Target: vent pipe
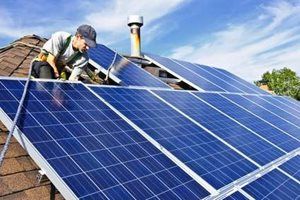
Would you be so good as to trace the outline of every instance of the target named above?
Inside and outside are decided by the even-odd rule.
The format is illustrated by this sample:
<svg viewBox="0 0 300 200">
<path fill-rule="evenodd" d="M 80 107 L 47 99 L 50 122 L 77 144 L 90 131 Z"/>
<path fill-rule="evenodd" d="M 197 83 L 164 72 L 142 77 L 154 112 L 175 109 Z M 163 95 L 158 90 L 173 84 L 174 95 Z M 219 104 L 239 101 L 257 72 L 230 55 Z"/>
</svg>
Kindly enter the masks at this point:
<svg viewBox="0 0 300 200">
<path fill-rule="evenodd" d="M 141 44 L 140 31 L 140 27 L 142 27 L 143 23 L 143 17 L 138 15 L 130 15 L 128 18 L 128 26 L 130 27 L 131 45 L 131 56 L 136 57 L 141 57 Z"/>
</svg>

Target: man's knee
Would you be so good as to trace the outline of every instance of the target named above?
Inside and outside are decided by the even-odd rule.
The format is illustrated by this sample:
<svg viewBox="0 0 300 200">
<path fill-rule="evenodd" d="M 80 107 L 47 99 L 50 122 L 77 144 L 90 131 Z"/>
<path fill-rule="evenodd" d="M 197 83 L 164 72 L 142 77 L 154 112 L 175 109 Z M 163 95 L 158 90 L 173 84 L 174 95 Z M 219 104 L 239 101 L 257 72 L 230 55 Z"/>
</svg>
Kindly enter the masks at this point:
<svg viewBox="0 0 300 200">
<path fill-rule="evenodd" d="M 33 68 L 32 71 L 32 75 L 36 78 L 53 79 L 54 77 L 54 73 L 53 69 L 49 64 L 48 62 L 43 62 L 37 61 L 39 62 L 34 62 L 32 68 Z"/>
</svg>

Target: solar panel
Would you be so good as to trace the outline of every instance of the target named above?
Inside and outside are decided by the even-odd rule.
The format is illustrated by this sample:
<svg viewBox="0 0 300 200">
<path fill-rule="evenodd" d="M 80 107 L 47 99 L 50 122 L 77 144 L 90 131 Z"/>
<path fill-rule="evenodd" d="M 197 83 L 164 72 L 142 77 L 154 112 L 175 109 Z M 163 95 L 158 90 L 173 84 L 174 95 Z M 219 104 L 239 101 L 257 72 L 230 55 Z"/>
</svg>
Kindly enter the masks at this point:
<svg viewBox="0 0 300 200">
<path fill-rule="evenodd" d="M 206 66 L 204 65 L 194 64 L 199 67 L 200 67 L 218 78 L 223 80 L 229 84 L 234 86 L 238 88 L 246 93 L 253 94 L 268 94 L 268 95 L 270 94 L 252 84 L 240 78 L 229 72 L 226 73 L 222 73 L 222 71 L 224 71 L 226 72 L 226 70 L 219 70 L 218 68 Z"/>
<path fill-rule="evenodd" d="M 187 69 L 178 64 L 170 59 L 155 55 L 145 54 L 146 59 L 147 58 L 160 67 L 166 70 L 173 75 L 187 83 L 196 89 L 202 91 L 202 90 L 211 91 L 216 91 L 225 92 L 225 90 L 206 79 Z"/>
<path fill-rule="evenodd" d="M 300 118 L 300 111 L 297 109 L 294 108 L 297 107 L 290 104 L 288 104 L 288 105 L 279 100 L 278 98 L 270 96 L 263 96 L 261 97 L 260 97 L 259 101 L 263 103 L 266 102 L 267 102 L 273 106 L 274 106 L 294 116 L 299 120 Z M 265 101 L 261 101 L 262 98 Z"/>
<path fill-rule="evenodd" d="M 283 164 L 278 167 L 283 170 L 290 175 L 296 179 L 300 182 L 300 167 L 299 169 L 300 163 L 300 156 L 298 156 L 300 155 L 296 156 L 289 160 Z"/>
<path fill-rule="evenodd" d="M 153 91 L 157 94 L 168 102 L 169 102 L 177 108 L 205 127 L 236 148 L 254 161 L 260 165 L 264 165 L 284 155 L 284 151 L 281 150 L 273 145 L 269 142 L 252 131 L 251 131 L 210 106 L 188 92 L 158 91 Z M 220 102 L 220 105 L 224 107 L 223 101 L 218 101 L 221 99 L 217 99 L 217 94 L 201 93 L 201 98 L 206 100 L 210 103 L 213 101 L 210 99 L 216 99 L 216 102 Z M 240 117 L 242 116 L 238 109 L 233 109 Z M 286 142 L 286 147 L 291 144 L 287 141 L 283 141 Z M 297 146 L 293 147 L 295 148 L 299 147 L 299 142 Z M 226 107 L 228 111 L 229 110 L 228 106 Z"/>
<path fill-rule="evenodd" d="M 239 89 L 233 84 L 228 83 L 217 76 L 214 75 L 207 71 L 200 65 L 198 65 L 184 61 L 183 61 L 172 59 L 174 61 L 181 65 L 181 66 L 186 68 L 198 75 L 205 78 L 207 80 L 208 80 L 216 85 L 217 85 L 227 92 L 239 93 L 243 93 L 243 91 Z M 229 78 L 228 80 L 230 80 Z"/>
<path fill-rule="evenodd" d="M 145 57 L 157 65 L 165 69 L 170 73 L 180 78 L 192 86 L 196 89 L 202 91 L 202 90 L 209 91 L 225 92 L 238 93 L 261 94 L 268 94 L 268 93 L 249 83 L 229 73 L 225 74 L 219 71 L 214 68 L 202 65 L 195 64 L 184 61 L 177 60 L 159 56 L 151 54 L 145 54 Z"/>
<path fill-rule="evenodd" d="M 13 134 L 35 161 L 45 172 L 49 178 L 66 199 L 121 199 L 144 199 L 148 198 L 195 199 L 202 198 L 210 194 L 190 176 L 153 145 L 84 86 L 77 83 L 45 82 L 35 82 L 30 83 L 29 89 L 18 125 L 19 131 Z M 3 111 L 0 116 L 2 121 L 9 127 L 15 114 L 19 99 L 23 91 L 24 81 L 1 79 L 0 84 L 0 105 Z"/>
<path fill-rule="evenodd" d="M 269 95 L 269 93 L 248 82 L 233 74 L 226 70 L 219 68 L 213 67 L 209 68 L 212 69 L 218 72 L 218 76 L 222 76 L 220 75 L 222 74 L 235 81 L 241 84 L 246 86 L 246 87 L 251 89 L 252 91 L 256 91 L 257 94 L 264 94 Z M 245 91 L 245 93 L 252 94 L 254 93 L 247 90 L 243 90 Z M 222 77 L 223 79 L 223 76 Z M 239 87 L 240 89 L 240 86 Z"/>
<path fill-rule="evenodd" d="M 232 182 L 257 169 L 257 166 L 249 161 L 234 150 L 225 144 L 166 104 L 146 90 L 138 89 L 114 88 L 90 87 L 98 94 L 156 141 L 164 148 L 174 155 L 194 172 L 195 172 L 216 189 L 219 189 Z"/>
<path fill-rule="evenodd" d="M 253 182 L 249 184 L 242 188 L 245 191 L 255 199 L 295 199 L 299 198 L 300 191 L 300 187 L 299 183 L 298 183 L 282 173 L 279 170 L 275 169 L 270 172 L 264 175 Z"/>
<path fill-rule="evenodd" d="M 244 95 L 235 95 L 229 94 L 231 95 L 225 94 L 221 94 L 225 97 L 238 104 L 249 111 L 250 112 L 255 114 L 255 115 L 268 122 L 273 126 L 278 128 L 278 130 L 280 130 L 290 136 L 290 137 L 286 136 L 286 140 L 289 140 L 292 144 L 293 142 L 294 141 L 288 138 L 292 137 L 299 142 L 300 140 L 299 130 L 300 130 L 297 126 L 287 120 L 276 115 L 272 113 L 272 110 L 268 110 L 264 107 L 264 103 L 259 105 L 257 104 L 252 101 L 248 100 L 248 96 Z M 253 98 L 258 98 L 259 100 L 259 97 L 255 97 Z"/>
<path fill-rule="evenodd" d="M 116 82 L 124 86 L 142 86 L 153 87 L 170 88 L 169 86 L 157 78 L 153 76 L 149 73 L 139 67 L 127 59 L 103 45 L 97 44 L 96 48 L 91 48 L 88 53 L 89 53 L 90 60 L 89 62 L 95 67 L 100 68 L 103 73 L 107 74 L 110 72 L 109 76 Z M 113 67 L 110 69 L 108 68 Z"/>
<path fill-rule="evenodd" d="M 242 108 L 240 105 L 236 104 L 219 94 L 207 93 L 194 93 L 199 97 L 223 112 L 237 121 L 250 129 L 266 141 L 271 144 L 282 152 L 290 152 L 294 150 L 299 147 L 299 142 L 293 138 L 285 134 L 285 133 L 271 125 L 265 121 L 259 118 L 248 111 Z"/>
<path fill-rule="evenodd" d="M 247 200 L 249 199 L 245 197 L 241 192 L 238 191 L 234 193 L 224 199 L 225 200 Z"/>
</svg>

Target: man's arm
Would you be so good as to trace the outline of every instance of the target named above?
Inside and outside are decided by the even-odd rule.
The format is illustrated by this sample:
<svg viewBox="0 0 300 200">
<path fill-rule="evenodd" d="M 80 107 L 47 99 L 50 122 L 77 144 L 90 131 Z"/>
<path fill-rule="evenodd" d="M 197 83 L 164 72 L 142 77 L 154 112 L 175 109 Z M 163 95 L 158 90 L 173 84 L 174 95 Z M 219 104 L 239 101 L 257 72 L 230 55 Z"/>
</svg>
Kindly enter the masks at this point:
<svg viewBox="0 0 300 200">
<path fill-rule="evenodd" d="M 55 78 L 58 78 L 59 77 L 59 73 L 57 67 L 55 63 L 56 59 L 50 52 L 47 57 L 47 61 L 49 64 L 53 69 Z"/>
</svg>

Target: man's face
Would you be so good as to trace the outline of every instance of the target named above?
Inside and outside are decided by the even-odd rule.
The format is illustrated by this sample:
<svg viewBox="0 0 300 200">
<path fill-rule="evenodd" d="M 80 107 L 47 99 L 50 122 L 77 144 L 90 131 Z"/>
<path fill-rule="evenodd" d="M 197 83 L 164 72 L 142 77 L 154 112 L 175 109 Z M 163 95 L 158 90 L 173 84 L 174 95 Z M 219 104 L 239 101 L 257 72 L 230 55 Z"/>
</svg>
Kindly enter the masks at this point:
<svg viewBox="0 0 300 200">
<path fill-rule="evenodd" d="M 83 37 L 79 35 L 77 35 L 77 48 L 80 52 L 84 52 L 88 50 L 89 48 L 89 47 L 86 43 Z"/>
</svg>

